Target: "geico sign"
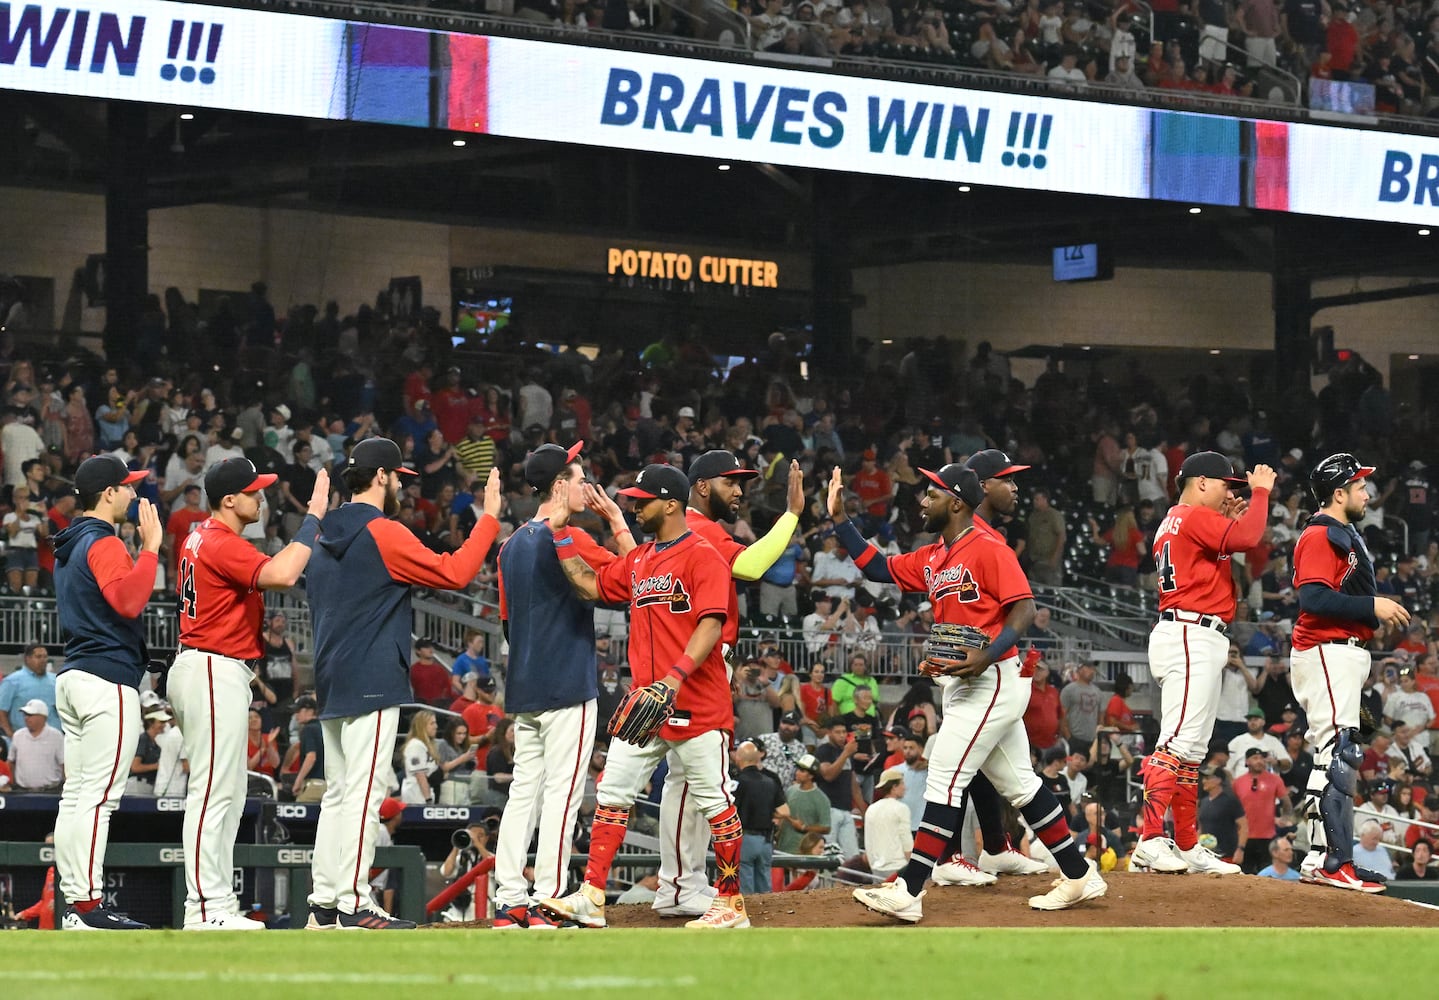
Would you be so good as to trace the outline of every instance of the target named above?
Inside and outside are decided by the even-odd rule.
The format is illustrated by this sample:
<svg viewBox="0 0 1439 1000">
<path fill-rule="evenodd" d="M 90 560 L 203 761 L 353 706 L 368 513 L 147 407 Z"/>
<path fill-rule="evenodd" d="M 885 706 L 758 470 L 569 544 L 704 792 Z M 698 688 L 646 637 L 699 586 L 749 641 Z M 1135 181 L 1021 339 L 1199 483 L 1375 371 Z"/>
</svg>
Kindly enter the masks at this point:
<svg viewBox="0 0 1439 1000">
<path fill-rule="evenodd" d="M 158 798 L 156 801 L 156 807 L 157 811 L 175 811 L 184 812 L 186 803 L 185 799 L 179 798 Z"/>
<path fill-rule="evenodd" d="M 281 864 L 310 864 L 313 856 L 313 850 L 295 849 L 279 849 L 277 853 L 277 862 Z"/>
<path fill-rule="evenodd" d="M 183 863 L 185 859 L 185 854 L 183 848 L 163 848 L 159 850 L 158 858 L 161 863 Z"/>
<path fill-rule="evenodd" d="M 460 807 L 425 807 L 421 816 L 425 820 L 442 820 L 446 821 L 461 820 L 468 820 L 470 816 L 470 808 Z"/>
<path fill-rule="evenodd" d="M 53 863 L 55 854 L 53 847 L 41 847 L 38 853 L 39 862 L 46 864 Z"/>
<path fill-rule="evenodd" d="M 276 806 L 276 814 L 277 818 L 298 818 L 303 819 L 308 817 L 309 813 L 308 807 L 304 805 L 292 804 L 280 804 Z"/>
</svg>

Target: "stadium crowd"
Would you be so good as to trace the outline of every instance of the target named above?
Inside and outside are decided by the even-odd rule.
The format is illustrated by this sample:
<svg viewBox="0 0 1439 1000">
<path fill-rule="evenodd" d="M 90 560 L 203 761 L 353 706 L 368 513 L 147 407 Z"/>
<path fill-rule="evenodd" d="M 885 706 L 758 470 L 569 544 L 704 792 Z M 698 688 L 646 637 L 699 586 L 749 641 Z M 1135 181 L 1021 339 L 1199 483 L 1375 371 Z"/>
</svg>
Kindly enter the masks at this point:
<svg viewBox="0 0 1439 1000">
<path fill-rule="evenodd" d="M 1307 90 L 1317 81 L 1366 84 L 1373 92 L 1330 104 L 1321 96 L 1311 107 L 1429 116 L 1439 101 L 1439 15 L 1426 3 L 1346 0 L 1096 0 L 725 0 L 737 19 L 716 18 L 713 11 L 688 12 L 675 5 L 653 6 L 633 0 L 514 0 L 514 15 L 577 30 L 603 29 L 714 38 L 764 51 L 818 57 L 842 55 L 924 62 L 940 66 L 1042 77 L 1080 89 L 1098 83 L 1131 90 L 1161 89 L 1294 103 L 1292 76 Z M 500 8 L 477 0 L 411 0 L 413 6 L 481 12 Z"/>
<path fill-rule="evenodd" d="M 820 489 L 836 465 L 845 471 L 849 512 L 879 547 L 895 553 L 921 542 L 919 470 L 999 447 L 1023 465 L 1020 510 L 995 522 L 1040 588 L 1076 584 L 1128 596 L 1141 611 L 1155 571 L 1148 542 L 1172 499 L 1172 473 L 1191 451 L 1218 449 L 1240 469 L 1264 462 L 1280 470 L 1269 526 L 1259 546 L 1233 561 L 1244 637 L 1233 651 L 1205 786 L 1213 803 L 1200 816 L 1222 852 L 1270 861 L 1270 843 L 1286 829 L 1306 758 L 1287 677 L 1287 635 L 1296 611 L 1287 558 L 1308 510 L 1307 469 L 1329 451 L 1351 450 L 1379 468 L 1363 530 L 1379 562 L 1380 587 L 1415 613 L 1408 632 L 1378 634 L 1366 699 L 1385 726 L 1362 770 L 1385 842 L 1412 845 L 1432 820 L 1430 742 L 1439 724 L 1439 647 L 1432 632 L 1439 580 L 1426 415 L 1395 406 L 1379 374 L 1355 354 L 1336 364 L 1317 395 L 1304 384 L 1278 397 L 1215 365 L 1177 385 L 1157 386 L 1138 365 L 1049 363 L 1031 386 L 1011 376 L 1010 361 L 986 343 L 911 340 L 897 364 L 863 341 L 844 371 L 801 370 L 804 344 L 782 333 L 726 371 L 695 326 L 636 349 L 614 344 L 537 349 L 517 322 L 455 338 L 432 309 L 407 317 L 383 295 L 376 307 L 296 306 L 279 316 L 259 283 L 244 300 L 222 302 L 206 319 L 174 289 L 153 299 L 126 365 L 15 347 L 11 331 L 0 345 L 6 587 L 13 596 L 46 590 L 49 536 L 74 514 L 68 476 L 87 455 L 109 451 L 150 476 L 136 489 L 162 508 L 170 556 L 206 511 L 202 476 L 213 463 L 239 455 L 280 476 L 251 541 L 273 552 L 295 531 L 316 476 L 367 436 L 392 436 L 415 472 L 398 517 L 430 548 L 453 550 L 479 516 L 478 485 L 497 467 L 506 482 L 506 531 L 532 516 L 537 504 L 518 467 L 537 444 L 584 442 L 589 479 L 613 494 L 650 461 L 685 467 L 704 450 L 727 449 L 757 472 L 733 529 L 742 542 L 763 533 L 784 507 L 788 462 L 800 461 L 809 502 L 785 556 L 744 594 L 743 617 L 758 632 L 734 681 L 737 771 L 762 764 L 781 778 L 796 818 L 830 809 L 863 817 L 877 802 L 908 802 L 910 829 L 919 819 L 926 745 L 938 728 L 933 690 L 907 670 L 932 622 L 927 602 L 866 581 L 836 541 Z M 1129 704 L 1129 677 L 1102 688 L 1092 664 L 1067 661 L 1046 609 L 1025 640 L 1041 656 L 1027 722 L 1036 765 L 1105 864 L 1121 863 L 1137 805 L 1137 768 L 1153 729 Z M 503 807 L 513 754 L 501 651 L 479 630 L 458 650 L 418 642 L 411 674 L 416 701 L 433 707 L 408 718 L 394 787 L 399 800 Z M 251 717 L 249 764 L 302 802 L 320 799 L 324 751 L 284 614 L 268 619 Z M 41 751 L 46 649 L 36 645 L 0 688 L 14 784 L 41 789 L 57 783 L 14 755 Z M 132 774 L 137 794 L 176 794 L 184 779 L 164 704 L 152 697 Z M 600 612 L 597 651 L 602 721 L 625 692 L 624 614 Z M 859 839 L 842 840 L 825 816 L 778 833 L 782 851 L 838 850 L 859 858 Z M 467 596 L 482 617 L 495 614 L 493 556 Z M 607 544 L 605 524 L 594 518 L 582 524 Z M 155 587 L 168 594 L 165 559 Z"/>
</svg>

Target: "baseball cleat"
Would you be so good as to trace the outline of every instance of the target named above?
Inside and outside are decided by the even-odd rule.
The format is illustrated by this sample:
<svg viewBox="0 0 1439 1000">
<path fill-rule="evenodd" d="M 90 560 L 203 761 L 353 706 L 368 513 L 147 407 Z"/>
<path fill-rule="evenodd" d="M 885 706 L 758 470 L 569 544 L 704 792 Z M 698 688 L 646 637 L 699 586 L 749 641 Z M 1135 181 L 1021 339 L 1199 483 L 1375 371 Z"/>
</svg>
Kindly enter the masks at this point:
<svg viewBox="0 0 1439 1000">
<path fill-rule="evenodd" d="M 1313 884 L 1324 885 L 1368 893 L 1381 893 L 1385 891 L 1384 881 L 1360 875 L 1353 862 L 1346 862 L 1332 873 L 1323 865 L 1317 868 L 1309 881 Z M 1371 876 L 1375 873 L 1367 873 Z"/>
<path fill-rule="evenodd" d="M 94 930 L 112 930 L 129 931 L 150 929 L 148 925 L 131 919 L 126 914 L 111 910 L 103 906 L 97 906 L 83 913 L 73 907 L 67 908 L 62 921 L 63 929 L 87 931 Z"/>
<path fill-rule="evenodd" d="M 995 875 L 1021 875 L 1044 874 L 1050 870 L 1045 862 L 1028 857 L 1011 847 L 994 855 L 984 851 L 980 854 L 978 866 L 983 872 Z"/>
<path fill-rule="evenodd" d="M 1308 882 L 1313 882 L 1315 872 L 1322 867 L 1326 857 L 1326 852 L 1311 849 L 1306 855 L 1299 867 L 1301 881 Z"/>
<path fill-rule="evenodd" d="M 1179 856 L 1188 866 L 1189 873 L 1200 874 L 1211 874 L 1230 875 L 1239 874 L 1243 871 L 1240 866 L 1224 860 L 1207 847 L 1197 844 L 1193 848 L 1178 851 Z"/>
<path fill-rule="evenodd" d="M 333 930 L 338 928 L 338 909 L 334 907 L 326 907 L 310 904 L 308 919 L 303 929 L 310 930 Z"/>
<path fill-rule="evenodd" d="M 493 930 L 503 930 L 524 929 L 529 926 L 528 921 L 530 908 L 523 904 L 497 909 L 491 925 Z"/>
<path fill-rule="evenodd" d="M 933 870 L 932 879 L 938 886 L 981 886 L 993 884 L 998 880 L 995 875 L 980 869 L 961 854 L 954 854 L 944 863 L 936 866 Z"/>
<path fill-rule="evenodd" d="M 918 923 L 922 917 L 922 900 L 926 894 L 923 890 L 916 896 L 910 894 L 902 880 L 897 879 L 894 881 L 856 889 L 851 896 L 869 910 L 909 923 Z"/>
<path fill-rule="evenodd" d="M 703 915 L 686 923 L 686 928 L 707 929 L 739 929 L 751 927 L 742 895 L 737 894 L 732 896 L 717 896 Z"/>
<path fill-rule="evenodd" d="M 690 919 L 701 916 L 708 912 L 708 906 L 670 906 L 661 908 L 657 907 L 652 909 L 661 918 L 683 918 Z"/>
<path fill-rule="evenodd" d="M 527 910 L 525 918 L 527 930 L 552 930 L 578 926 L 572 923 L 561 921 L 551 914 L 537 906 L 531 906 Z"/>
<path fill-rule="evenodd" d="M 1055 880 L 1049 893 L 1029 898 L 1029 906 L 1034 909 L 1051 911 L 1066 909 L 1082 902 L 1104 896 L 1107 892 L 1107 885 L 1100 875 L 1093 861 L 1087 861 L 1088 871 L 1085 876 L 1073 879 L 1062 877 Z"/>
<path fill-rule="evenodd" d="M 187 923 L 183 929 L 189 931 L 193 930 L 208 931 L 239 931 L 262 930 L 266 929 L 264 923 L 250 919 L 238 913 L 228 912 L 220 912 L 213 914 L 204 920 L 193 923 Z"/>
<path fill-rule="evenodd" d="M 415 922 L 394 917 L 382 909 L 372 904 L 369 908 L 359 910 L 354 913 L 338 912 L 337 925 L 340 930 L 408 930 L 417 928 Z"/>
<path fill-rule="evenodd" d="M 605 903 L 603 891 L 587 883 L 582 883 L 578 890 L 562 898 L 553 898 L 541 900 L 537 906 L 563 921 L 571 921 L 582 927 L 595 928 L 602 928 L 606 926 L 605 913 Z"/>
<path fill-rule="evenodd" d="M 1183 874 L 1189 871 L 1189 865 L 1181 855 L 1172 839 L 1160 837 L 1143 840 L 1136 846 L 1130 858 L 1130 871 L 1153 872 L 1172 874 Z"/>
</svg>

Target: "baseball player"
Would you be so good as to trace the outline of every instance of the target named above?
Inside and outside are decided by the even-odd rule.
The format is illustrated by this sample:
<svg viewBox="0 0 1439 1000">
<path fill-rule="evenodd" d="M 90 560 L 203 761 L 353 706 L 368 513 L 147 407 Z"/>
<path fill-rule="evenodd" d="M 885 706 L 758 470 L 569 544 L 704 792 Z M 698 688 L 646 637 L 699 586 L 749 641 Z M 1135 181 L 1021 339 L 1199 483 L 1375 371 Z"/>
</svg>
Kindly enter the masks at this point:
<svg viewBox="0 0 1439 1000">
<path fill-rule="evenodd" d="M 1022 678 L 1015 642 L 1033 620 L 1035 603 L 1015 554 L 995 536 L 976 527 L 972 515 L 985 498 L 976 473 L 962 464 L 950 463 L 936 472 L 920 470 L 931 482 L 920 504 L 924 531 L 938 534 L 939 540 L 907 554 L 886 556 L 866 541 L 845 514 L 842 477 L 836 469 L 829 486 L 829 510 L 836 523 L 836 533 L 867 578 L 928 595 L 937 623 L 973 626 L 991 638 L 987 648 L 968 650 L 948 660 L 925 662 L 925 672 L 944 677 L 944 713 L 928 770 L 924 810 L 909 861 L 894 881 L 856 890 L 853 897 L 870 909 L 909 923 L 921 920 L 925 881 L 932 877 L 941 885 L 959 882 L 946 863 L 959 824 L 961 799 L 974 774 L 983 769 L 997 790 L 1013 804 L 1054 857 L 1063 875 L 1048 893 L 1029 898 L 1030 907 L 1047 910 L 1064 909 L 1105 894 L 1107 886 L 1073 841 L 1061 805 L 1032 769 L 1023 718 L 1032 684 Z"/>
<path fill-rule="evenodd" d="M 163 528 L 153 504 L 141 499 L 138 510 L 141 553 L 133 562 L 115 530 L 136 498 L 133 485 L 147 477 L 147 470 L 132 472 L 113 455 L 99 455 L 83 461 L 74 476 L 81 514 L 55 537 L 55 586 L 60 624 L 66 636 L 66 659 L 57 677 L 55 701 L 65 736 L 65 779 L 54 832 L 56 866 L 67 907 L 62 924 L 66 930 L 142 930 L 147 926 L 103 905 L 104 865 L 111 815 L 118 806 L 142 729 L 138 687 L 149 661 L 141 617 L 154 585 Z"/>
<path fill-rule="evenodd" d="M 1355 524 L 1364 517 L 1368 499 L 1364 481 L 1376 471 L 1347 453 L 1327 457 L 1312 470 L 1309 483 L 1319 508 L 1303 530 L 1294 550 L 1294 582 L 1301 608 L 1292 637 L 1291 676 L 1294 692 L 1309 724 L 1307 739 L 1315 759 L 1304 797 L 1311 851 L 1300 866 L 1303 881 L 1373 893 L 1384 891 L 1382 876 L 1353 864 L 1353 803 L 1366 735 L 1361 733 L 1360 694 L 1372 666 L 1366 644 L 1380 624 L 1403 629 L 1410 619 L 1407 610 L 1396 601 L 1377 595 L 1373 561 Z"/>
<path fill-rule="evenodd" d="M 512 780 L 498 835 L 495 868 L 496 929 L 555 927 L 555 921 L 535 905 L 523 872 L 538 818 L 539 836 L 534 865 L 534 900 L 565 895 L 573 835 L 594 743 L 598 688 L 592 605 L 577 598 L 561 568 L 549 522 L 556 506 L 555 487 L 562 482 L 567 486 L 568 515 L 583 509 L 587 502 L 609 522 L 623 556 L 635 547 L 633 536 L 618 507 L 606 495 L 587 486 L 579 457 L 583 441 L 567 449 L 551 444 L 539 447 L 524 460 L 524 480 L 543 498 L 535 517 L 514 533 L 501 549 L 499 559 L 500 613 L 509 645 L 505 709 L 514 719 L 515 742 Z M 595 571 L 618 558 L 583 531 L 571 531 L 574 554 Z"/>
<path fill-rule="evenodd" d="M 608 724 L 614 739 L 596 790 L 597 804 L 585 880 L 576 892 L 540 903 L 560 918 L 588 927 L 604 927 L 605 888 L 612 861 L 625 836 L 630 809 L 661 758 L 684 768 L 689 795 L 709 820 L 717 863 L 716 894 L 704 914 L 685 925 L 692 928 L 731 929 L 750 926 L 738 883 L 742 828 L 728 789 L 728 745 L 734 717 L 729 675 L 721 650 L 721 634 L 734 596 L 726 562 L 711 546 L 687 527 L 683 508 L 692 487 L 682 471 L 667 465 L 648 465 L 623 493 L 640 501 L 636 511 L 641 529 L 655 537 L 597 572 L 573 552 L 573 534 L 568 529 L 567 482 L 558 486 L 551 524 L 564 571 L 582 600 L 631 601 L 629 658 L 634 686 Z"/>
<path fill-rule="evenodd" d="M 168 675 L 167 692 L 176 715 L 190 769 L 183 828 L 186 885 L 185 930 L 254 930 L 265 926 L 241 914 L 233 886 L 233 850 L 246 796 L 246 747 L 253 662 L 262 655 L 263 590 L 294 587 L 308 562 L 329 498 L 328 472 L 318 472 L 306 514 L 293 541 L 271 559 L 240 536 L 245 526 L 260 519 L 262 491 L 275 483 L 275 474 L 260 474 L 249 459 L 239 458 L 216 463 L 204 476 L 211 516 L 189 533 L 179 552 L 177 578 L 180 650 Z"/>
<path fill-rule="evenodd" d="M 803 477 L 797 461 L 791 461 L 787 486 L 787 508 L 766 534 L 748 546 L 738 543 L 721 524 L 735 524 L 746 481 L 759 473 L 742 467 L 733 452 L 713 449 L 697 457 L 691 465 L 689 498 L 685 514 L 686 527 L 710 543 L 728 564 L 733 578 L 748 581 L 759 579 L 783 553 L 789 543 L 804 505 Z M 707 910 L 713 894 L 704 869 L 710 838 L 710 823 L 690 797 L 682 761 L 677 761 L 666 774 L 659 819 L 660 865 L 658 871 L 659 885 L 652 907 L 664 917 L 697 917 Z M 737 599 L 728 608 L 721 639 L 723 651 L 732 651 L 737 647 L 739 624 Z"/>
<path fill-rule="evenodd" d="M 1131 870 L 1181 874 L 1185 872 L 1238 874 L 1241 867 L 1224 861 L 1198 842 L 1198 775 L 1214 726 L 1236 600 L 1229 556 L 1257 546 L 1267 522 L 1269 495 L 1277 477 L 1271 467 L 1257 464 L 1244 480 L 1236 477 L 1226 456 L 1208 450 L 1190 455 L 1183 463 L 1176 480 L 1180 498 L 1157 528 L 1153 548 L 1160 602 L 1160 619 L 1150 634 L 1148 664 L 1161 693 L 1161 732 L 1143 770 L 1144 792 L 1143 831 L 1131 859 Z M 1164 817 L 1173 805 L 1174 839 L 1164 836 Z M 1248 484 L 1252 492 L 1248 506 L 1232 493 Z"/>
<path fill-rule="evenodd" d="M 373 859 L 386 769 L 390 768 L 401 705 L 413 700 L 407 661 L 411 642 L 411 586 L 460 590 L 475 577 L 497 535 L 502 498 L 498 471 L 492 469 L 484 494 L 484 513 L 456 552 L 440 556 L 427 548 L 397 519 L 401 477 L 415 474 L 403 468 L 399 446 L 386 438 L 371 438 L 353 447 L 342 476 L 352 500 L 325 515 L 307 573 L 307 592 L 314 630 L 316 691 L 320 705 L 326 786 L 316 833 L 307 929 L 395 930 L 415 928 L 413 922 L 392 917 L 372 899 L 367 878 Z"/>
<path fill-rule="evenodd" d="M 988 777 L 981 771 L 975 774 L 962 799 L 960 821 L 957 825 L 952 854 L 946 866 L 962 876 L 958 884 L 988 884 L 1001 874 L 1021 875 L 1046 873 L 1049 869 L 1045 862 L 1028 857 L 1014 847 L 1003 823 L 1001 799 Z M 989 449 L 974 453 L 965 463 L 979 479 L 984 498 L 974 512 L 973 521 L 976 529 L 990 534 L 1002 543 L 1008 542 L 990 525 L 996 514 L 1011 515 L 1017 505 L 1018 489 L 1013 477 L 1016 473 L 1028 470 L 1031 466 L 1015 464 L 1004 451 Z M 969 803 L 974 804 L 984 846 L 976 867 L 963 856 L 960 845 L 964 811 Z M 1033 667 L 1021 667 L 1021 677 L 1032 677 Z"/>
</svg>

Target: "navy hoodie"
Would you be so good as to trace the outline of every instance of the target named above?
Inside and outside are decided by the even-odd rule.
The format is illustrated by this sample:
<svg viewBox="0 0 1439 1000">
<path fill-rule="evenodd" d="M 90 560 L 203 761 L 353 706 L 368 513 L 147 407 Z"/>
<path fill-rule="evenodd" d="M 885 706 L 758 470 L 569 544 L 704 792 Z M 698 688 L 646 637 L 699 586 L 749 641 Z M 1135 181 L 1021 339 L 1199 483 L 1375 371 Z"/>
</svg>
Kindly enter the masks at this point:
<svg viewBox="0 0 1439 1000">
<path fill-rule="evenodd" d="M 347 503 L 325 515 L 307 571 L 306 589 L 314 631 L 316 692 L 322 719 L 354 717 L 413 701 L 409 672 L 412 618 L 411 586 L 453 590 L 463 588 L 477 575 L 500 527 L 494 517 L 482 516 L 459 551 L 441 556 L 426 548 L 410 530 L 367 503 Z"/>
<path fill-rule="evenodd" d="M 95 517 L 81 516 L 54 537 L 55 570 L 54 574 L 59 620 L 66 639 L 66 659 L 60 673 L 77 668 L 114 682 L 137 688 L 148 666 L 149 654 L 144 638 L 142 614 L 154 585 L 157 559 L 153 553 L 143 553 L 133 563 L 112 525 Z M 112 596 L 107 600 L 105 589 L 109 588 Z"/>
</svg>

